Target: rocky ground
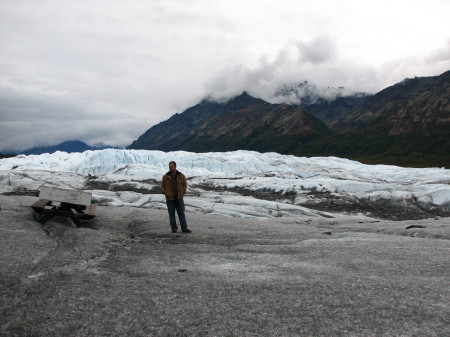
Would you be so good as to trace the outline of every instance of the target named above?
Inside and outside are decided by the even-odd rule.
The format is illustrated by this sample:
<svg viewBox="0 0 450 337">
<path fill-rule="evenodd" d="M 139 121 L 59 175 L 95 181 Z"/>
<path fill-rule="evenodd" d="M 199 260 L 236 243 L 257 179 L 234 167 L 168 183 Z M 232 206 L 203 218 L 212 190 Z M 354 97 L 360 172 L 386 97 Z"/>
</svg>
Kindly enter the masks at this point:
<svg viewBox="0 0 450 337">
<path fill-rule="evenodd" d="M 123 207 L 98 206 L 97 217 L 84 228 L 77 228 L 66 218 L 55 218 L 45 224 L 48 235 L 34 218 L 30 206 L 37 198 L 33 196 L 0 195 L 0 276 L 0 336 L 443 336 L 450 335 L 450 240 L 450 218 L 433 218 L 421 220 L 393 221 L 353 216 L 280 218 L 261 220 L 225 217 L 211 214 L 188 213 L 187 217 L 193 234 L 170 233 L 165 210 Z"/>
</svg>

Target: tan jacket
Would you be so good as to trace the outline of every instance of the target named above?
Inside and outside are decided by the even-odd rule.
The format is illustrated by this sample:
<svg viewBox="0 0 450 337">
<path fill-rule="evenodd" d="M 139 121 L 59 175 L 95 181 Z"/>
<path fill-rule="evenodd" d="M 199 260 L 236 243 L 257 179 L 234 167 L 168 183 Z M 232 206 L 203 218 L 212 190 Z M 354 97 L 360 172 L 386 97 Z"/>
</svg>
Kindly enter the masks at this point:
<svg viewBox="0 0 450 337">
<path fill-rule="evenodd" d="M 171 172 L 169 170 L 169 172 L 165 174 L 162 178 L 161 187 L 161 189 L 167 200 L 175 200 L 174 194 L 173 192 L 171 176 Z M 178 170 L 176 173 L 178 189 L 178 200 L 182 200 L 186 192 L 187 186 L 186 179 L 184 175 L 180 172 Z"/>
</svg>

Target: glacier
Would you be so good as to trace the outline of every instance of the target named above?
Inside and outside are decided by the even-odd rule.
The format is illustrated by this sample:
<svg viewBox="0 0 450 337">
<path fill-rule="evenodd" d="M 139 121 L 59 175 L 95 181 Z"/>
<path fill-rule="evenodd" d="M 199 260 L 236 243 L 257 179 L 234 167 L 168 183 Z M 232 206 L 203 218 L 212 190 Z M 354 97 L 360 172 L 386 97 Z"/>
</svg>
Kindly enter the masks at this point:
<svg viewBox="0 0 450 337">
<path fill-rule="evenodd" d="M 261 153 L 250 151 L 195 153 L 180 151 L 170 152 L 139 150 L 106 149 L 79 153 L 56 152 L 52 154 L 24 155 L 0 160 L 0 194 L 36 193 L 42 185 L 88 190 L 93 193 L 93 200 L 101 205 L 155 208 L 166 208 L 164 198 L 159 189 L 159 182 L 168 169 L 168 163 L 173 160 L 177 162 L 177 168 L 188 177 L 188 192 L 185 200 L 187 211 L 217 214 L 240 217 L 258 217 L 265 218 L 285 216 L 322 216 L 331 217 L 341 213 L 356 213 L 368 216 L 381 216 L 385 213 L 395 219 L 400 212 L 403 218 L 414 217 L 448 216 L 450 212 L 450 170 L 442 168 L 406 168 L 388 165 L 367 165 L 351 160 L 334 157 L 298 157 L 273 153 Z"/>
</svg>

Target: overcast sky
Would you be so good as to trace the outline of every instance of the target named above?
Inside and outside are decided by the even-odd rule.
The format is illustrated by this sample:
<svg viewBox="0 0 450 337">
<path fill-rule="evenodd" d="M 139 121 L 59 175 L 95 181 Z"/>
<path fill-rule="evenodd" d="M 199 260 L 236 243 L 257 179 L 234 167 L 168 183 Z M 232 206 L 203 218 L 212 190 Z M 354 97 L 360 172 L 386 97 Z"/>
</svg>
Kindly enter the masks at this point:
<svg viewBox="0 0 450 337">
<path fill-rule="evenodd" d="M 220 99 L 239 94 L 244 90 L 255 96 L 270 100 L 274 90 L 281 84 L 307 80 L 319 86 L 344 86 L 350 90 L 374 93 L 407 77 L 439 75 L 450 68 L 450 1 L 446 0 L 366 0 L 197 0 L 146 0 L 51 0 L 0 0 L 0 150 L 19 150 L 38 145 L 53 145 L 63 141 L 79 139 L 92 145 L 99 142 L 125 147 L 153 125 L 181 112 L 210 95 Z"/>
</svg>

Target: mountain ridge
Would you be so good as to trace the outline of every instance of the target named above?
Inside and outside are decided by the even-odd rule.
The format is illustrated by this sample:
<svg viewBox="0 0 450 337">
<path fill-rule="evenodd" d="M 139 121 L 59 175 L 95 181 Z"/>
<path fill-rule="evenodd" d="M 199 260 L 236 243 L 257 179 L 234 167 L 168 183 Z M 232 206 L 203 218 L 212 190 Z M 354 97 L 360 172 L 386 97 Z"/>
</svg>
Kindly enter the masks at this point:
<svg viewBox="0 0 450 337">
<path fill-rule="evenodd" d="M 195 105 L 151 127 L 127 148 L 132 149 L 147 149 L 167 151 L 182 150 L 197 152 L 229 151 L 242 149 L 263 152 L 275 152 L 300 156 L 338 156 L 373 164 L 380 163 L 404 166 L 441 166 L 450 167 L 450 70 L 438 76 L 418 77 L 403 80 L 374 94 L 356 93 L 351 96 L 343 96 L 344 88 L 329 88 L 331 100 L 318 96 L 316 88 L 307 82 L 289 85 L 278 94 L 288 96 L 305 94 L 306 99 L 284 103 L 270 103 L 252 96 L 245 92 L 226 101 L 217 102 L 207 98 Z M 92 147 L 80 141 L 67 141 L 54 146 L 36 147 L 25 150 L 20 154 L 52 153 L 56 151 L 77 152 L 107 148 L 111 146 Z M 0 155 L 5 157 L 13 155 L 7 151 Z"/>
<path fill-rule="evenodd" d="M 73 140 L 69 141 L 65 141 L 56 145 L 46 146 L 38 146 L 29 148 L 17 154 L 31 155 L 32 154 L 55 153 L 53 152 L 60 151 L 69 153 L 78 152 L 83 152 L 89 150 L 99 150 L 109 148 L 114 148 L 113 146 L 105 145 L 94 146 L 90 146 L 83 142 L 78 140 Z"/>
<path fill-rule="evenodd" d="M 382 163 L 399 165 L 426 166 L 431 165 L 450 166 L 450 70 L 438 76 L 406 79 L 373 95 L 358 94 L 350 97 L 338 97 L 333 101 L 322 100 L 302 105 L 279 103 L 273 104 L 251 96 L 246 91 L 224 103 L 206 100 L 150 128 L 127 148 L 170 151 L 179 150 L 198 152 L 227 151 L 242 149 L 285 154 L 316 156 L 338 156 L 370 163 Z"/>
<path fill-rule="evenodd" d="M 126 148 L 133 149 L 151 149 L 167 151 L 182 150 L 197 152 L 206 151 L 228 151 L 236 148 L 266 152 L 271 151 L 282 153 L 288 153 L 300 143 L 311 140 L 321 135 L 330 133 L 327 127 L 319 120 L 307 112 L 304 108 L 285 104 L 271 104 L 261 99 L 250 96 L 246 91 L 242 94 L 224 103 L 217 103 L 206 100 L 154 126 L 148 130 L 137 140 Z M 196 116 L 206 109 L 208 113 L 194 123 L 192 116 Z M 165 135 L 169 135 L 167 139 L 163 139 Z"/>
<path fill-rule="evenodd" d="M 295 155 L 332 155 L 355 159 L 367 163 L 378 163 L 413 166 L 441 166 L 450 167 L 450 70 L 441 75 L 431 78 L 417 78 L 407 80 L 385 89 L 370 99 L 382 98 L 374 104 L 369 106 L 369 111 L 362 127 L 354 127 L 344 132 L 310 142 L 307 149 L 298 149 Z M 354 115 L 364 116 L 361 107 Z M 405 87 L 407 92 L 402 92 Z M 380 101 L 386 103 L 380 105 Z"/>
</svg>

